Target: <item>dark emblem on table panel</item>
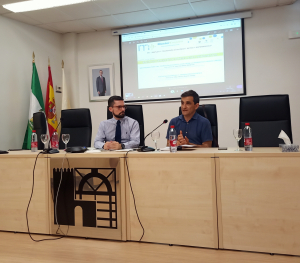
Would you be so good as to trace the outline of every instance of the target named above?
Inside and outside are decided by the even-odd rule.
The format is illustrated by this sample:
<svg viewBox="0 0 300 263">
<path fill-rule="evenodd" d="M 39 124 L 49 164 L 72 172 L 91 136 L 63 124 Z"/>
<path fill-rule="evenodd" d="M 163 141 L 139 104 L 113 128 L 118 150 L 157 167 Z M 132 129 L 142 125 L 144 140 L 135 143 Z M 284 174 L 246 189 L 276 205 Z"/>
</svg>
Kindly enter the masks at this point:
<svg viewBox="0 0 300 263">
<path fill-rule="evenodd" d="M 117 207 L 116 184 L 116 169 L 112 168 L 75 168 L 73 169 L 64 169 L 61 174 L 61 169 L 53 169 L 54 207 L 54 221 L 56 225 L 56 218 L 55 214 L 57 210 L 57 222 L 61 225 L 66 225 L 75 226 L 75 221 L 82 221 L 82 226 L 87 227 L 110 228 L 117 229 Z M 80 207 L 82 210 L 82 218 L 80 214 Z M 56 201 L 57 197 L 57 206 L 55 210 Z M 59 194 L 57 194 L 59 188 Z"/>
</svg>

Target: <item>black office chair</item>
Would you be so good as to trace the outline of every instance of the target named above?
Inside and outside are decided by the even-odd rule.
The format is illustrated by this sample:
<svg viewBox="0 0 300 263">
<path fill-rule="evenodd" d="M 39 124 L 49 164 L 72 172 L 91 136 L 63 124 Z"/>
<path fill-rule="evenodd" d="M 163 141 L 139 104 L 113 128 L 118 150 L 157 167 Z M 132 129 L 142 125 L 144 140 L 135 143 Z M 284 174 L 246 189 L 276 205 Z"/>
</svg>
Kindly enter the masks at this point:
<svg viewBox="0 0 300 263">
<path fill-rule="evenodd" d="M 240 98 L 239 128 L 242 129 L 245 127 L 245 123 L 249 122 L 252 130 L 252 134 L 253 144 L 254 147 L 278 147 L 283 141 L 277 137 L 282 129 L 287 134 L 292 141 L 292 135 L 290 111 L 289 95 L 267 95 L 265 96 L 258 96 L 246 97 Z M 240 146 L 243 147 L 244 143 L 243 138 L 240 142 Z"/>
<path fill-rule="evenodd" d="M 212 132 L 213 138 L 212 147 L 219 147 L 218 142 L 218 125 L 217 114 L 216 105 L 214 104 L 207 104 L 205 105 L 199 105 L 198 109 L 196 111 L 197 113 L 206 118 L 210 121 L 211 125 Z M 181 107 L 179 107 L 179 115 L 181 115 L 182 114 L 181 109 Z"/>
<path fill-rule="evenodd" d="M 38 112 L 33 114 L 33 122 L 34 130 L 36 130 L 36 132 L 38 140 L 38 150 L 42 150 L 44 149 L 44 145 L 41 140 L 41 138 L 40 140 L 41 134 L 46 134 L 47 132 L 47 126 L 45 114 L 44 112 Z"/>
<path fill-rule="evenodd" d="M 143 110 L 142 105 L 127 105 L 126 104 L 127 108 L 125 111 L 125 115 L 133 119 L 137 120 L 138 124 L 139 122 L 140 134 L 140 146 L 143 146 L 144 144 L 144 127 Z M 111 119 L 113 116 L 111 112 L 109 111 L 109 107 L 107 107 L 107 119 Z"/>
<path fill-rule="evenodd" d="M 61 135 L 64 134 L 70 134 L 70 140 L 67 146 L 69 147 L 82 146 L 89 147 L 91 146 L 92 128 L 92 124 L 91 117 L 89 109 L 79 108 L 81 109 L 77 109 L 63 110 L 61 112 L 61 131 L 59 146 L 60 149 L 64 149 L 65 146 L 62 140 Z"/>
</svg>

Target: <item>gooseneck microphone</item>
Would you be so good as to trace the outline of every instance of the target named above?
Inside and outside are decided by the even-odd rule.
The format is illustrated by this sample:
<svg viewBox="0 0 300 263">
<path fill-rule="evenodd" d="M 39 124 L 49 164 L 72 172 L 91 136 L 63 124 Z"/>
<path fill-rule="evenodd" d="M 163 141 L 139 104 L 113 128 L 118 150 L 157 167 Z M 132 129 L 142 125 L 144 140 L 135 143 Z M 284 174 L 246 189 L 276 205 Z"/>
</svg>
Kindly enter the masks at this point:
<svg viewBox="0 0 300 263">
<path fill-rule="evenodd" d="M 162 125 L 168 122 L 168 120 L 166 119 L 162 122 L 164 123 L 162 123 L 148 134 L 145 136 L 144 140 L 144 144 L 145 144 L 145 140 L 151 133 L 157 129 Z M 145 146 L 146 145 L 144 145 L 144 146 Z"/>
<path fill-rule="evenodd" d="M 156 130 L 161 126 L 166 123 L 168 123 L 168 120 L 166 119 L 162 122 L 164 123 L 162 123 L 157 127 L 145 136 L 144 141 L 144 145 L 138 148 L 140 149 L 137 151 L 145 152 L 152 151 L 156 150 L 150 147 L 146 146 L 145 145 L 145 140 L 150 134 Z"/>
</svg>

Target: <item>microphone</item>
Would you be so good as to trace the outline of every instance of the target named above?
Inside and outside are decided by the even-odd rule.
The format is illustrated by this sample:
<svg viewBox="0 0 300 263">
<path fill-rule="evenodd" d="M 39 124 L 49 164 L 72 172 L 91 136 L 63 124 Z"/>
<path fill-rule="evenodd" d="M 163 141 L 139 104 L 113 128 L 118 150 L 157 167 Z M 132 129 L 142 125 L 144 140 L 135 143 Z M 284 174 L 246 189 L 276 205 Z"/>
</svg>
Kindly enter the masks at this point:
<svg viewBox="0 0 300 263">
<path fill-rule="evenodd" d="M 168 120 L 166 119 L 162 122 L 164 123 L 162 123 L 148 134 L 145 136 L 144 141 L 144 145 L 139 147 L 139 150 L 138 151 L 144 152 L 153 151 L 156 149 L 146 146 L 145 145 L 145 140 L 150 134 L 156 130 L 161 126 L 166 123 L 168 123 Z"/>
</svg>

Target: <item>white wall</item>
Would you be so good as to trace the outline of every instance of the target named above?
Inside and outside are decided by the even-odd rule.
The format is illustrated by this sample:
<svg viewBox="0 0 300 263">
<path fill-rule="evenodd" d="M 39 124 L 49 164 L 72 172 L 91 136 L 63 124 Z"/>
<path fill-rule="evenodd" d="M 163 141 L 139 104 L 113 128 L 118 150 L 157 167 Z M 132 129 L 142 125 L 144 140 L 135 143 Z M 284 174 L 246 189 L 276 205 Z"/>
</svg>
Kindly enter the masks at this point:
<svg viewBox="0 0 300 263">
<path fill-rule="evenodd" d="M 78 62 L 77 39 L 77 34 L 75 33 L 67 33 L 69 34 L 64 34 L 62 37 L 62 51 L 64 63 L 64 70 L 66 81 L 67 86 L 66 88 L 67 90 L 71 108 L 77 108 L 79 107 L 78 84 Z"/>
<path fill-rule="evenodd" d="M 253 17 L 245 20 L 246 75 L 247 85 L 247 95 L 284 94 L 290 94 L 290 99 L 291 111 L 293 135 L 295 143 L 300 143 L 300 124 L 297 119 L 300 115 L 300 109 L 298 105 L 300 97 L 299 79 L 300 61 L 300 39 L 288 40 L 288 30 L 300 30 L 300 3 L 299 1 L 292 5 L 267 9 L 258 10 L 253 12 Z M 117 36 L 112 36 L 110 31 L 88 33 L 78 34 L 78 51 L 79 103 L 80 107 L 86 107 L 91 109 L 93 122 L 93 140 L 95 136 L 100 122 L 106 119 L 106 108 L 107 102 L 89 102 L 88 91 L 88 73 L 87 69 L 88 65 L 113 63 L 115 70 L 115 86 L 116 94 L 120 95 L 120 74 L 119 51 L 119 40 Z M 202 103 L 207 104 L 213 103 L 217 105 L 219 129 L 219 144 L 222 146 L 236 146 L 236 142 L 233 137 L 232 130 L 238 127 L 239 111 L 239 98 L 228 98 L 226 99 L 202 100 Z M 179 102 L 167 102 L 163 103 L 153 103 L 143 104 L 145 124 L 145 135 L 155 127 L 159 125 L 165 118 L 170 120 L 178 114 Z M 165 136 L 167 125 L 160 128 L 162 138 L 159 143 L 160 148 L 164 146 L 166 142 L 164 138 Z M 153 147 L 154 143 L 150 139 L 146 139 L 146 144 Z"/>
<path fill-rule="evenodd" d="M 45 99 L 48 76 L 48 56 L 50 57 L 51 63 L 53 82 L 54 87 L 61 84 L 61 62 L 62 54 L 61 43 L 62 35 L 55 33 L 0 16 L 0 81 L 1 85 L 0 92 L 0 135 L 0 149 L 21 148 L 22 146 L 27 124 L 29 112 L 29 104 L 31 88 L 32 64 L 32 53 L 35 52 L 36 58 L 36 65 L 39 76 L 43 94 Z M 60 97 L 56 96 L 57 103 L 60 104 Z"/>
</svg>

